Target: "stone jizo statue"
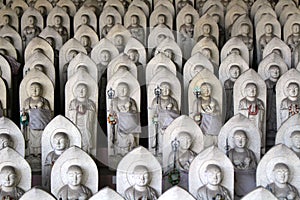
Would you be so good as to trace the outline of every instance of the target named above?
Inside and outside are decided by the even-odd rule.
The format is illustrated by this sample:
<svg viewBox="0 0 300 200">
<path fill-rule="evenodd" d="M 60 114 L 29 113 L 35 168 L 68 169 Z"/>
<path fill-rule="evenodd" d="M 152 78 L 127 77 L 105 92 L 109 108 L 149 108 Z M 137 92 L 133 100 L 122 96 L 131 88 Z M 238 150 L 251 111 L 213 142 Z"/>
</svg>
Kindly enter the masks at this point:
<svg viewBox="0 0 300 200">
<path fill-rule="evenodd" d="M 118 34 L 114 36 L 113 42 L 117 49 L 118 49 L 119 53 L 120 53 L 124 52 L 125 46 L 124 36 L 120 34 Z"/>
<path fill-rule="evenodd" d="M 265 31 L 263 35 L 259 38 L 259 43 L 261 54 L 262 56 L 263 52 L 263 51 L 267 44 L 275 37 L 277 37 L 274 34 L 273 25 L 268 23 L 268 24 L 265 25 L 264 31 Z"/>
<path fill-rule="evenodd" d="M 149 185 L 149 181 L 150 183 L 151 179 L 150 175 L 146 166 L 141 165 L 137 165 L 134 169 L 132 174 L 134 182 L 134 185 L 125 190 L 125 199 L 128 200 L 139 199 L 156 200 L 157 198 L 157 194 L 155 190 L 150 186 Z"/>
<path fill-rule="evenodd" d="M 69 200 L 74 199 L 81 200 L 85 200 L 89 199 L 92 195 L 92 193 L 90 189 L 82 184 L 81 182 L 82 180 L 84 175 L 80 166 L 76 165 L 72 165 L 68 168 L 67 172 L 68 180 L 68 184 L 64 185 L 58 192 L 57 197 L 59 200 Z"/>
<path fill-rule="evenodd" d="M 144 28 L 140 25 L 140 20 L 138 15 L 132 15 L 131 18 L 131 22 L 130 26 L 127 27 L 127 28 L 130 32 L 132 36 L 133 37 L 140 41 L 142 43 L 144 43 L 145 37 L 145 32 Z"/>
<path fill-rule="evenodd" d="M 184 41 L 189 38 L 193 38 L 194 32 L 193 16 L 190 14 L 186 14 L 184 18 L 184 24 L 180 26 L 179 32 L 181 33 L 183 37 L 182 38 L 183 42 Z"/>
<path fill-rule="evenodd" d="M 40 34 L 41 30 L 37 25 L 37 20 L 35 16 L 31 15 L 29 16 L 28 17 L 28 24 L 23 30 L 23 34 L 21 35 L 23 35 L 22 39 L 24 42 L 25 46 L 27 46 L 27 45 L 32 39 Z"/>
<path fill-rule="evenodd" d="M 287 44 L 293 52 L 296 48 L 299 43 L 300 39 L 300 24 L 296 23 L 292 25 L 292 33 L 287 39 Z"/>
<path fill-rule="evenodd" d="M 231 200 L 230 193 L 227 188 L 221 185 L 222 179 L 223 177 L 221 169 L 218 165 L 213 164 L 209 164 L 206 168 L 205 173 L 205 175 L 207 183 L 201 187 L 197 190 L 197 195 L 196 199 L 199 200 Z"/>
<path fill-rule="evenodd" d="M 102 38 L 106 37 L 108 33 L 115 24 L 115 19 L 113 15 L 107 15 L 106 18 L 105 25 L 102 29 L 101 34 L 101 38 Z"/>
<path fill-rule="evenodd" d="M 212 30 L 211 30 L 212 28 L 210 24 L 205 24 L 202 26 L 203 34 L 204 35 L 199 36 L 198 41 L 199 41 L 204 38 L 206 38 L 210 39 L 216 44 L 217 44 L 217 40 L 216 39 L 212 34 Z"/>
<path fill-rule="evenodd" d="M 299 200 L 299 194 L 295 186 L 294 186 L 289 183 L 290 173 L 289 167 L 286 164 L 282 163 L 278 163 L 274 166 L 273 171 L 274 182 L 271 183 L 266 186 L 266 188 L 274 194 L 278 199 L 283 200 Z"/>
<path fill-rule="evenodd" d="M 238 37 L 245 43 L 248 48 L 249 51 L 253 50 L 253 39 L 251 35 L 250 34 L 250 29 L 251 31 L 249 24 L 245 23 L 241 25 L 241 33 L 236 37 Z"/>
<path fill-rule="evenodd" d="M 54 21 L 53 25 L 54 24 L 52 27 L 61 35 L 63 39 L 63 43 L 65 43 L 68 39 L 68 32 L 67 28 L 63 26 L 63 19 L 60 15 L 56 15 L 55 17 L 54 15 Z"/>
<path fill-rule="evenodd" d="M 0 180 L 1 184 L 0 195 L 0 199 L 6 200 L 7 199 L 12 199 L 17 200 L 25 193 L 22 189 L 17 186 L 17 181 L 19 177 L 18 177 L 14 167 L 10 166 L 5 166 L 1 169 L 0 174 Z"/>
<path fill-rule="evenodd" d="M 6 133 L 1 133 L 0 136 L 0 150 L 6 148 L 6 147 L 10 147 L 13 148 L 14 144 L 14 143 L 10 135 Z"/>
</svg>

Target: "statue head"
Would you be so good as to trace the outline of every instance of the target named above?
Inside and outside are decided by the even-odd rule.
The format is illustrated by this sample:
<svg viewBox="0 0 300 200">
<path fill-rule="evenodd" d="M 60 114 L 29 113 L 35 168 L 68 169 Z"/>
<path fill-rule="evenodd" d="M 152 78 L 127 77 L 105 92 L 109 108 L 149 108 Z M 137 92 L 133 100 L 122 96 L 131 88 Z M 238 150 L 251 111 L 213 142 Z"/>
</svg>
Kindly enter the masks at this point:
<svg viewBox="0 0 300 200">
<path fill-rule="evenodd" d="M 12 148 L 14 144 L 13 145 L 13 141 L 10 135 L 6 133 L 1 133 L 0 136 L 0 150 L 6 147 L 10 147 Z"/>
<path fill-rule="evenodd" d="M 274 53 L 278 55 L 282 58 L 283 58 L 283 55 L 281 50 L 277 48 L 274 48 L 272 51 L 272 53 Z"/>
<path fill-rule="evenodd" d="M 55 15 L 54 18 L 54 25 L 57 26 L 61 26 L 63 22 L 63 20 L 62 16 L 58 15 Z"/>
<path fill-rule="evenodd" d="M 83 83 L 79 83 L 76 87 L 75 91 L 76 93 L 76 97 L 79 98 L 85 98 L 87 97 L 88 89 L 87 85 Z"/>
<path fill-rule="evenodd" d="M 299 34 L 300 32 L 300 24 L 296 23 L 295 22 L 292 26 L 292 33 L 295 34 Z"/>
<path fill-rule="evenodd" d="M 33 26 L 34 25 L 36 24 L 36 17 L 32 15 L 29 15 L 28 18 L 28 24 Z"/>
<path fill-rule="evenodd" d="M 9 15 L 5 14 L 4 16 L 3 14 L 3 20 L 4 24 L 2 25 L 10 25 L 11 21 L 11 17 Z"/>
<path fill-rule="evenodd" d="M 68 6 L 64 5 L 63 7 L 62 5 L 62 9 L 69 15 L 70 15 L 70 10 Z"/>
<path fill-rule="evenodd" d="M 208 164 L 210 165 L 207 165 L 205 172 L 205 176 L 208 184 L 211 185 L 215 186 L 220 184 L 222 180 L 222 173 L 221 169 L 218 165 L 212 164 Z"/>
<path fill-rule="evenodd" d="M 202 28 L 203 32 L 203 34 L 209 34 L 207 35 L 211 34 L 211 25 L 209 24 L 204 24 Z"/>
<path fill-rule="evenodd" d="M 247 141 L 248 141 L 247 134 L 246 135 L 245 131 L 241 130 L 236 130 L 234 133 L 233 137 L 235 146 L 238 148 L 242 148 L 246 147 Z"/>
<path fill-rule="evenodd" d="M 47 10 L 46 7 L 41 5 L 41 6 L 38 7 L 38 10 L 42 16 L 45 16 L 47 14 Z"/>
<path fill-rule="evenodd" d="M 68 52 L 68 56 L 67 56 L 69 63 L 79 52 L 77 50 L 73 49 Z"/>
<path fill-rule="evenodd" d="M 244 22 L 241 26 L 241 30 L 242 34 L 248 35 L 250 32 L 250 28 L 249 24 L 245 23 Z"/>
<path fill-rule="evenodd" d="M 191 147 L 192 143 L 192 135 L 191 137 L 190 133 L 186 132 L 180 132 L 177 137 L 180 143 L 179 147 L 183 150 L 187 150 Z"/>
<path fill-rule="evenodd" d="M 287 165 L 283 163 L 277 163 L 274 167 L 272 173 L 273 171 L 273 175 L 274 177 L 275 183 L 284 184 L 288 182 L 289 176 L 289 169 Z"/>
<path fill-rule="evenodd" d="M 169 49 L 165 49 L 164 52 L 164 53 L 166 56 L 167 57 L 173 61 L 174 59 L 174 54 L 173 50 L 168 48 Z"/>
<path fill-rule="evenodd" d="M 231 65 L 229 69 L 229 74 L 231 79 L 235 79 L 236 80 L 240 75 L 240 67 L 238 65 L 234 64 L 235 65 Z"/>
<path fill-rule="evenodd" d="M 129 58 L 129 59 L 133 61 L 135 63 L 139 61 L 139 52 L 135 49 L 130 49 L 130 51 L 129 49 L 127 53 Z"/>
<path fill-rule="evenodd" d="M 122 82 L 118 84 L 117 89 L 117 93 L 118 97 L 128 97 L 129 95 L 129 85 L 127 83 L 123 82 Z"/>
<path fill-rule="evenodd" d="M 46 37 L 45 40 L 49 43 L 52 48 L 56 47 L 55 46 L 55 41 L 53 37 Z"/>
<path fill-rule="evenodd" d="M 15 187 L 16 184 L 17 174 L 14 167 L 10 166 L 5 166 L 1 169 L 0 174 L 1 186 L 4 187 L 8 188 L 13 187 Z"/>
<path fill-rule="evenodd" d="M 79 186 L 81 183 L 83 173 L 81 167 L 77 165 L 72 165 L 68 168 L 67 173 L 68 181 L 68 185 L 75 186 Z"/>
<path fill-rule="evenodd" d="M 91 43 L 91 40 L 89 36 L 87 35 L 82 35 L 80 39 L 81 44 L 85 47 L 90 47 Z"/>
<path fill-rule="evenodd" d="M 144 187 L 148 185 L 150 180 L 150 175 L 148 170 L 146 166 L 141 165 L 137 165 L 133 170 L 133 178 L 135 185 L 140 187 Z"/>
<path fill-rule="evenodd" d="M 271 79 L 272 78 L 277 80 L 280 76 L 280 69 L 278 65 L 274 64 L 273 64 L 269 67 L 268 71 Z"/>
<path fill-rule="evenodd" d="M 292 146 L 293 148 L 300 149 L 300 131 L 298 130 L 294 130 L 296 131 L 293 131 L 290 137 L 291 138 Z"/>
<path fill-rule="evenodd" d="M 113 15 L 107 15 L 106 18 L 106 25 L 111 26 L 113 26 L 115 24 L 115 20 Z"/>
<path fill-rule="evenodd" d="M 299 93 L 299 87 L 298 83 L 294 82 L 292 82 L 288 84 L 287 88 L 288 96 L 291 97 L 298 97 Z"/>
<path fill-rule="evenodd" d="M 266 34 L 272 34 L 273 32 L 273 25 L 269 23 L 268 22 L 265 26 L 265 30 L 264 28 Z"/>
<path fill-rule="evenodd" d="M 186 14 L 184 18 L 185 25 L 186 24 L 192 24 L 193 22 L 193 16 L 190 14 Z"/>
<path fill-rule="evenodd" d="M 107 50 L 102 50 L 100 53 L 100 57 L 102 62 L 109 62 L 111 59 L 111 55 L 109 51 Z"/>
<path fill-rule="evenodd" d="M 245 88 L 246 96 L 249 97 L 256 97 L 257 95 L 257 87 L 255 83 L 250 82 L 249 84 L 248 82 Z"/>
<path fill-rule="evenodd" d="M 159 45 L 162 41 L 166 39 L 168 37 L 166 35 L 161 33 L 161 34 L 158 35 L 156 39 L 156 45 Z"/>
<path fill-rule="evenodd" d="M 211 95 L 212 87 L 209 83 L 205 82 L 201 84 L 200 87 L 201 96 L 204 97 L 209 97 Z"/>
<path fill-rule="evenodd" d="M 117 46 L 123 46 L 124 44 L 124 39 L 123 35 L 119 34 L 117 34 L 116 36 L 115 34 L 114 40 L 114 44 Z"/>
<path fill-rule="evenodd" d="M 212 53 L 211 49 L 207 48 L 203 48 L 201 52 L 206 58 L 211 59 L 212 57 Z"/>
<path fill-rule="evenodd" d="M 32 84 L 31 82 L 30 89 L 30 93 L 31 97 L 40 97 L 42 94 L 42 86 L 41 84 L 37 82 L 33 82 Z"/>
<path fill-rule="evenodd" d="M 67 134 L 63 132 L 58 132 L 54 135 L 53 140 L 53 145 L 55 150 L 61 151 L 67 149 L 69 146 L 69 142 L 70 142 Z"/>
<path fill-rule="evenodd" d="M 171 91 L 171 85 L 167 82 L 162 82 L 160 85 L 161 91 L 162 91 L 161 95 L 164 96 L 169 96 L 171 92 L 170 89 Z"/>
<path fill-rule="evenodd" d="M 41 64 L 37 64 L 34 66 L 34 70 L 35 69 L 39 71 L 44 72 L 44 68 L 46 68 Z"/>
<path fill-rule="evenodd" d="M 135 26 L 138 25 L 139 25 L 140 21 L 139 16 L 137 15 L 132 15 L 131 18 L 131 25 Z"/>
<path fill-rule="evenodd" d="M 164 24 L 165 26 L 167 19 L 166 21 L 166 16 L 163 14 L 159 14 L 157 18 L 157 24 Z"/>
<path fill-rule="evenodd" d="M 241 53 L 240 49 L 237 48 L 233 48 L 231 49 L 229 54 L 240 55 L 241 55 Z"/>
<path fill-rule="evenodd" d="M 89 16 L 85 14 L 84 13 L 81 17 L 81 23 L 87 25 L 88 25 L 90 20 L 89 21 Z"/>
</svg>

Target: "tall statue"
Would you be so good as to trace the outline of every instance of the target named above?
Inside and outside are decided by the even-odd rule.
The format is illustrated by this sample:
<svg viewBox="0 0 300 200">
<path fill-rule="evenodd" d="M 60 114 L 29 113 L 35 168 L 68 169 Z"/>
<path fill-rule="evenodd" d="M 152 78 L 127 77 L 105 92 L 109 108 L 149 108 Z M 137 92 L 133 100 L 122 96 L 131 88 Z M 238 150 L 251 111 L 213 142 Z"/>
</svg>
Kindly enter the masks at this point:
<svg viewBox="0 0 300 200">
<path fill-rule="evenodd" d="M 149 187 L 149 183 L 151 179 L 149 172 L 146 166 L 141 165 L 137 165 L 133 170 L 133 172 L 132 176 L 134 181 L 134 185 L 125 190 L 125 199 L 128 200 L 139 199 L 156 200 L 158 196 L 157 195 L 156 191 L 150 186 Z"/>
<path fill-rule="evenodd" d="M 225 121 L 228 121 L 233 115 L 234 117 L 234 110 L 233 93 L 233 89 L 235 81 L 237 80 L 240 75 L 240 68 L 239 66 L 234 64 L 230 66 L 229 73 L 230 77 L 224 82 L 224 86 L 226 98 L 226 114 Z"/>
<path fill-rule="evenodd" d="M 221 185 L 222 179 L 223 177 L 221 169 L 218 165 L 213 164 L 209 164 L 206 168 L 205 173 L 207 184 L 204 185 L 197 190 L 197 195 L 196 199 L 199 200 L 226 200 L 231 200 L 230 193 L 227 188 Z"/>
<path fill-rule="evenodd" d="M 275 37 L 277 37 L 274 34 L 273 25 L 269 23 L 267 23 L 264 28 L 264 32 L 265 31 L 263 35 L 259 38 L 259 45 L 261 53 L 261 55 L 263 55 L 263 51 L 267 44 Z"/>
<path fill-rule="evenodd" d="M 212 34 L 212 28 L 210 24 L 205 24 L 202 26 L 203 34 L 204 35 L 200 35 L 197 41 L 199 41 L 204 38 L 207 38 L 211 40 L 217 45 L 217 41 L 216 39 Z"/>
<path fill-rule="evenodd" d="M 123 53 L 125 48 L 125 43 L 124 39 L 125 40 L 123 35 L 119 34 L 118 34 L 114 36 L 113 43 L 116 47 L 118 49 L 119 53 Z"/>
<path fill-rule="evenodd" d="M 140 25 L 140 20 L 138 15 L 132 15 L 131 18 L 131 23 L 127 28 L 131 34 L 133 38 L 135 38 L 143 44 L 144 44 L 145 38 L 145 32 L 144 28 Z"/>
<path fill-rule="evenodd" d="M 266 125 L 266 131 L 267 137 L 272 141 L 268 142 L 271 147 L 275 144 L 275 139 L 277 131 L 277 120 L 276 115 L 277 117 L 276 106 L 276 85 L 281 73 L 280 74 L 280 70 L 279 66 L 274 64 L 270 66 L 268 70 L 269 74 L 269 78 L 265 80 L 265 81 L 267 88 L 267 98 Z"/>
<path fill-rule="evenodd" d="M 94 124 L 96 121 L 96 107 L 95 103 L 91 100 L 89 99 L 88 92 L 88 87 L 87 85 L 83 83 L 79 83 L 76 87 L 74 91 L 75 98 L 71 101 L 68 110 L 70 118 L 70 119 L 79 129 L 82 135 L 82 149 L 87 152 L 89 153 L 92 148 L 92 135 L 96 134 L 94 128 Z"/>
<path fill-rule="evenodd" d="M 285 88 L 288 96 L 281 101 L 280 108 L 280 114 L 281 122 L 283 123 L 290 117 L 294 115 L 299 113 L 300 109 L 299 87 L 298 83 L 294 82 L 292 82 L 288 84 L 287 88 Z"/>
<path fill-rule="evenodd" d="M 51 27 L 53 28 L 62 36 L 63 42 L 64 44 L 67 41 L 69 36 L 68 37 L 68 32 L 67 28 L 63 26 L 63 20 L 62 16 L 58 15 L 55 15 L 54 18 L 54 25 Z"/>
<path fill-rule="evenodd" d="M 298 130 L 294 130 L 296 131 L 293 131 L 290 137 L 292 145 L 291 148 L 300 159 L 300 131 Z"/>
<path fill-rule="evenodd" d="M 1 133 L 0 136 L 0 150 L 5 149 L 3 148 L 9 147 L 13 148 L 14 144 L 14 143 L 10 135 L 6 133 Z"/>
<path fill-rule="evenodd" d="M 112 142 L 115 146 L 115 154 L 121 154 L 122 156 L 126 154 L 139 144 L 139 135 L 141 132 L 138 109 L 135 100 L 129 96 L 130 94 L 130 89 L 128 84 L 124 82 L 120 82 L 117 87 L 117 96 L 112 99 L 112 112 L 116 113 L 117 126 L 112 128 L 116 128 L 115 135 Z"/>
<path fill-rule="evenodd" d="M 151 105 L 154 110 L 154 114 L 152 118 L 152 122 L 153 122 L 155 126 L 156 134 L 154 142 L 154 144 L 152 144 L 152 148 L 156 148 L 156 153 L 161 153 L 162 141 L 162 135 L 167 127 L 170 125 L 173 120 L 179 116 L 179 110 L 177 100 L 172 97 L 171 94 L 171 86 L 170 84 L 166 82 L 162 82 L 159 87 L 156 88 L 154 92 L 156 96 L 153 100 Z"/>
<path fill-rule="evenodd" d="M 101 38 L 102 38 L 106 37 L 108 33 L 115 24 L 115 19 L 113 15 L 107 15 L 106 18 L 105 25 L 102 29 L 101 34 Z"/>
<path fill-rule="evenodd" d="M 294 23 L 292 26 L 292 34 L 289 36 L 288 36 L 286 44 L 287 42 L 287 44 L 290 48 L 292 52 L 294 52 L 299 43 L 300 39 L 300 24 L 298 23 Z"/>
<path fill-rule="evenodd" d="M 253 39 L 250 33 L 250 25 L 246 23 L 243 23 L 241 26 L 241 33 L 236 37 L 239 37 L 244 43 L 247 47 L 249 52 L 253 50 Z"/>
<path fill-rule="evenodd" d="M 72 199 L 85 200 L 89 199 L 92 195 L 92 193 L 90 189 L 82 184 L 81 182 L 83 178 L 84 175 L 82 170 L 80 166 L 76 165 L 72 165 L 68 168 L 67 173 L 68 179 L 68 183 L 61 188 L 60 188 L 58 192 L 57 197 L 60 200 L 70 200 Z"/>
<path fill-rule="evenodd" d="M 88 55 L 90 55 L 90 53 L 92 49 L 91 44 L 91 40 L 89 36 L 85 35 L 84 35 L 80 37 L 80 42 L 82 45 L 86 50 Z"/>
<path fill-rule="evenodd" d="M 57 132 L 54 136 L 52 141 L 53 147 L 54 148 L 46 157 L 45 163 L 44 163 L 46 174 L 45 178 L 43 178 L 43 186 L 50 191 L 50 185 L 51 171 L 53 166 L 55 162 L 58 158 L 69 146 L 69 139 L 66 133 L 62 132 Z"/>
<path fill-rule="evenodd" d="M 242 130 L 236 130 L 233 136 L 235 147 L 229 150 L 228 155 L 229 159 L 230 159 L 234 166 L 235 172 L 235 185 L 234 187 L 235 191 L 235 195 L 239 198 L 241 198 L 248 193 L 256 188 L 256 174 L 257 162 L 256 157 L 254 153 L 251 149 L 247 148 L 247 144 L 248 140 L 246 133 Z"/>
<path fill-rule="evenodd" d="M 278 163 L 274 166 L 273 171 L 274 182 L 271 183 L 266 186 L 266 188 L 274 194 L 278 199 L 283 200 L 283 199 L 290 200 L 300 200 L 299 193 L 296 187 L 292 185 L 288 182 L 290 177 L 289 178 L 290 172 L 289 168 L 286 164 L 282 163 Z"/>
<path fill-rule="evenodd" d="M 222 125 L 220 113 L 220 108 L 218 103 L 216 99 L 215 99 L 211 96 L 212 92 L 212 87 L 209 83 L 205 82 L 201 84 L 199 88 L 195 88 L 194 95 L 195 93 L 196 98 L 193 103 L 193 118 L 197 124 L 198 124 L 205 135 L 217 136 L 219 132 Z"/>
<path fill-rule="evenodd" d="M 190 14 L 186 14 L 184 17 L 184 24 L 181 25 L 179 31 L 183 36 L 182 40 L 185 40 L 189 38 L 193 38 L 194 32 L 193 16 Z"/>
<path fill-rule="evenodd" d="M 28 18 L 28 24 L 23 30 L 22 39 L 24 42 L 24 47 L 28 46 L 27 45 L 32 39 L 40 34 L 41 30 L 37 25 L 37 20 L 35 16 L 33 15 L 29 15 Z"/>
<path fill-rule="evenodd" d="M 16 185 L 18 184 L 17 182 L 19 179 L 18 175 L 16 172 L 15 168 L 12 166 L 5 166 L 1 168 L 0 175 L 1 181 L 0 179 L 1 184 L 0 193 L 0 199 L 7 200 L 7 199 L 12 200 L 10 199 L 16 200 L 20 199 L 23 194 L 25 193 L 23 189 L 20 188 Z"/>
<path fill-rule="evenodd" d="M 263 129 L 263 125 L 264 119 L 265 109 L 263 101 L 261 99 L 257 98 L 258 93 L 257 91 L 257 87 L 255 83 L 249 82 L 251 83 L 247 83 L 247 84 L 244 90 L 245 90 L 245 94 L 246 96 L 242 99 L 240 100 L 238 109 L 240 113 L 247 117 L 251 121 L 261 130 Z"/>
<path fill-rule="evenodd" d="M 43 92 L 43 88 L 41 84 L 37 82 L 33 82 L 30 86 L 30 92 L 29 90 L 30 96 L 23 102 L 22 109 L 21 118 L 21 122 L 24 128 L 23 128 L 25 140 L 27 143 L 27 147 L 29 156 L 40 157 L 41 155 L 41 138 L 43 131 L 47 124 L 51 121 L 52 117 L 52 111 L 48 100 L 42 96 Z"/>
</svg>

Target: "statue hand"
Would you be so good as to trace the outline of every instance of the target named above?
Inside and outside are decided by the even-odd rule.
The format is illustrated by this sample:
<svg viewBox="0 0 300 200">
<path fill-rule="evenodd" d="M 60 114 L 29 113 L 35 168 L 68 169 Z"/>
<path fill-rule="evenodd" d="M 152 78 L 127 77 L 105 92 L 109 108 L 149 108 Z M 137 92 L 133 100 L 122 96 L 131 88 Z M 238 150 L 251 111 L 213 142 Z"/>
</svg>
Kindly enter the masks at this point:
<svg viewBox="0 0 300 200">
<path fill-rule="evenodd" d="M 235 166 L 239 167 L 237 168 L 241 167 L 242 163 L 240 160 L 234 160 L 233 162 Z"/>
<path fill-rule="evenodd" d="M 37 103 L 37 108 L 41 108 L 43 105 L 43 101 L 42 103 L 41 101 Z"/>
<path fill-rule="evenodd" d="M 294 200 L 296 196 L 296 194 L 292 191 L 290 191 L 287 196 L 287 199 L 290 200 Z"/>
<path fill-rule="evenodd" d="M 87 199 L 87 195 L 83 193 L 81 193 L 78 199 L 79 200 L 86 200 Z"/>
<path fill-rule="evenodd" d="M 245 165 L 245 168 L 249 167 L 251 159 L 248 157 L 246 157 L 244 161 Z"/>
</svg>

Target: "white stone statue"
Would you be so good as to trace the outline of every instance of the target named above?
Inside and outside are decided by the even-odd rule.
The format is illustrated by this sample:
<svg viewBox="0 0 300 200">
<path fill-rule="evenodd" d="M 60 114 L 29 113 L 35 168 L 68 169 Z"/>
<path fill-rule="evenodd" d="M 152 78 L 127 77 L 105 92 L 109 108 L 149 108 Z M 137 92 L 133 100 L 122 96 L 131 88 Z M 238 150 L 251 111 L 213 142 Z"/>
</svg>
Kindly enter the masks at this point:
<svg viewBox="0 0 300 200">
<path fill-rule="evenodd" d="M 70 165 L 67 171 L 68 183 L 61 188 L 59 190 L 57 194 L 57 198 L 61 200 L 68 200 L 72 199 L 85 200 L 89 199 L 92 195 L 92 193 L 90 189 L 81 183 L 83 172 L 81 167 L 77 165 Z"/>
</svg>

